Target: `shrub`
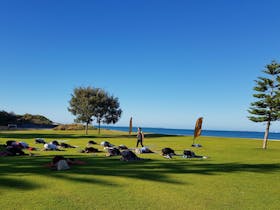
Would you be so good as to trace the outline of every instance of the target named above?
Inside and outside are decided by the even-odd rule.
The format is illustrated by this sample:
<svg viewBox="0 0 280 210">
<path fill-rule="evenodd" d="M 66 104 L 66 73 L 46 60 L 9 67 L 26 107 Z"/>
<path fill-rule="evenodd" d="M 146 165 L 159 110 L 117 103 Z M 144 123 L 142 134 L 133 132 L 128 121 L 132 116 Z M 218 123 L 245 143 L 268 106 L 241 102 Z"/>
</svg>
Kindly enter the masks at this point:
<svg viewBox="0 0 280 210">
<path fill-rule="evenodd" d="M 83 130 L 85 129 L 85 125 L 79 124 L 62 124 L 64 125 L 60 125 L 54 128 L 54 130 Z M 93 130 L 97 129 L 95 127 L 91 126 L 89 126 L 89 129 Z"/>
</svg>

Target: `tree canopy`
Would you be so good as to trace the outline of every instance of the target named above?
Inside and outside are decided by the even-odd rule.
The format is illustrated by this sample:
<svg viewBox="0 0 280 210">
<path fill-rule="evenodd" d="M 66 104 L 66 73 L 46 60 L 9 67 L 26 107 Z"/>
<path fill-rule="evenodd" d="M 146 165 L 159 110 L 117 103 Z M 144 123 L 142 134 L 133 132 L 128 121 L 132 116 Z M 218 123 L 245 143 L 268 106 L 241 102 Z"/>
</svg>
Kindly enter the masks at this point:
<svg viewBox="0 0 280 210">
<path fill-rule="evenodd" d="M 15 114 L 12 112 L 9 113 L 3 110 L 1 111 L 0 112 L 0 125 L 3 126 L 7 126 L 9 124 L 15 124 L 17 123 L 17 119 L 18 119 L 16 115 L 17 114 Z"/>
<path fill-rule="evenodd" d="M 272 121 L 279 120 L 280 116 L 280 65 L 273 60 L 272 63 L 267 65 L 265 70 L 263 71 L 268 77 L 258 77 L 257 81 L 255 79 L 256 85 L 254 88 L 255 93 L 253 95 L 257 100 L 251 103 L 251 106 L 248 111 L 251 115 L 247 117 L 254 122 L 267 122 L 266 130 L 264 137 L 263 148 L 266 149 L 270 126 Z"/>
<path fill-rule="evenodd" d="M 121 116 L 122 111 L 117 97 L 112 96 L 104 90 L 99 88 L 89 87 L 80 87 L 75 89 L 71 99 L 69 103 L 70 105 L 68 109 L 72 114 L 76 116 L 75 122 L 81 122 L 86 124 L 86 135 L 88 132 L 88 125 L 91 124 L 94 119 L 96 119 L 96 121 L 99 125 L 99 133 L 100 131 L 100 126 L 101 122 L 108 124 L 113 123 L 113 124 L 117 122 Z"/>
</svg>

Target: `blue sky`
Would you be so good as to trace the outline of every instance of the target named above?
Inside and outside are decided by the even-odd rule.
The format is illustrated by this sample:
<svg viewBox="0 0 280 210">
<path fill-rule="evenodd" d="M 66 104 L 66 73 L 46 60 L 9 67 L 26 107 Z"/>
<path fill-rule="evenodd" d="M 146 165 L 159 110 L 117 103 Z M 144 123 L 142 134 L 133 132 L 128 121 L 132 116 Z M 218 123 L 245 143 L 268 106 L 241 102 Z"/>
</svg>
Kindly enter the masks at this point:
<svg viewBox="0 0 280 210">
<path fill-rule="evenodd" d="M 193 128 L 197 117 L 204 116 L 204 129 L 233 130 L 249 130 L 264 131 L 264 125 L 251 122 L 247 119 L 249 104 L 253 101 L 252 90 L 256 77 L 261 75 L 265 65 L 274 60 L 280 61 L 279 1 L 228 1 L 224 0 L 160 1 L 147 0 L 89 1 L 0 1 L 0 70 L 1 74 L 0 91 L 0 109 L 21 114 L 28 113 L 45 115 L 55 122 L 72 123 L 74 118 L 66 109 L 74 88 L 81 86 L 91 86 L 103 88 L 120 99 L 123 116 L 117 125 L 128 125 L 129 117 L 133 117 L 135 126 L 178 128 Z M 271 130 L 280 131 L 279 123 L 274 123 Z"/>
</svg>

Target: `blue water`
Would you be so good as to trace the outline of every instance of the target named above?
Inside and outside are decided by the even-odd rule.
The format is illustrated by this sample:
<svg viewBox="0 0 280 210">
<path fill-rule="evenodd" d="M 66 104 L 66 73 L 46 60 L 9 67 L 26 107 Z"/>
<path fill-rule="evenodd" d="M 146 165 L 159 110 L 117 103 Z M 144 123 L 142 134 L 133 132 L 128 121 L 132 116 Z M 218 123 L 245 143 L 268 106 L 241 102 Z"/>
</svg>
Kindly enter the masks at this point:
<svg viewBox="0 0 280 210">
<path fill-rule="evenodd" d="M 209 130 L 202 130 L 201 136 L 225 137 L 238 138 L 246 138 L 259 139 L 263 139 L 264 135 L 264 132 L 241 131 L 229 131 Z M 187 129 L 176 129 L 156 128 L 148 128 L 142 127 L 143 132 L 145 133 L 164 134 L 171 135 L 175 135 L 192 136 L 194 131 L 195 130 Z M 124 131 L 128 132 L 129 128 L 127 127 L 107 126 L 102 126 L 102 128 L 113 130 Z M 271 132 L 269 135 L 269 139 L 280 140 L 280 133 L 275 133 Z M 133 132 L 137 132 L 137 128 L 133 128 Z"/>
</svg>

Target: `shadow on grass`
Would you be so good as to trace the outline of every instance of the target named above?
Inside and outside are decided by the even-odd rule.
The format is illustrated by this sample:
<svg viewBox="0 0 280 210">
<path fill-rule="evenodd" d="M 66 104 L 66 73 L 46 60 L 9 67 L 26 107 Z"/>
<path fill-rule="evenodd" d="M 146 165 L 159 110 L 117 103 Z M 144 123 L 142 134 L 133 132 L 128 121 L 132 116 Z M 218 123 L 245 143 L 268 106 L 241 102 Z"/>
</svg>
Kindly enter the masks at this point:
<svg viewBox="0 0 280 210">
<path fill-rule="evenodd" d="M 77 139 L 84 138 L 88 139 L 101 138 L 134 138 L 135 140 L 136 136 L 134 135 L 128 135 L 118 134 L 120 135 L 115 134 L 105 135 L 107 134 L 93 135 L 84 135 L 70 134 L 64 133 L 66 134 L 55 134 L 35 133 L 15 133 L 11 132 L 9 133 L 0 133 L 0 138 L 19 139 L 30 139 L 41 138 L 60 139 L 66 138 L 69 139 Z M 146 133 L 145 138 L 151 138 L 170 137 L 174 137 L 175 135 L 155 134 L 147 134 Z"/>
<path fill-rule="evenodd" d="M 74 138 L 72 139 L 81 138 L 99 138 L 104 136 L 92 135 L 84 135 L 66 134 L 68 133 L 62 134 L 54 134 L 36 133 L 14 133 L 10 132 L 12 133 L 0 133 L 0 138 L 6 138 L 23 139 L 27 139 L 44 138 L 58 139 L 63 138 Z"/>
<path fill-rule="evenodd" d="M 18 179 L 14 178 L 1 177 L 0 180 L 0 184 L 1 188 L 19 189 L 24 190 L 32 190 L 38 188 L 42 187 L 41 186 L 36 184 L 21 180 L 16 180 Z"/>
<path fill-rule="evenodd" d="M 114 181 L 113 177 L 119 177 L 140 180 L 144 180 L 172 184 L 186 184 L 188 180 L 182 180 L 180 181 L 170 178 L 170 175 L 177 174 L 188 174 L 211 175 L 246 172 L 263 173 L 279 173 L 280 169 L 280 164 L 258 164 L 228 163 L 212 163 L 207 160 L 202 161 L 180 160 L 147 160 L 131 162 L 120 162 L 118 157 L 98 157 L 80 156 L 79 159 L 87 162 L 87 165 L 77 165 L 71 166 L 71 169 L 66 171 L 52 171 L 48 168 L 44 167 L 46 163 L 50 162 L 53 155 L 48 156 L 30 157 L 1 157 L 0 162 L 0 187 L 29 190 L 41 187 L 33 183 L 17 179 L 17 176 L 29 176 L 37 175 L 56 178 L 69 181 L 73 183 L 76 182 L 85 183 L 93 185 L 118 186 Z M 108 179 L 108 182 L 103 178 Z M 99 175 L 102 179 L 98 178 Z M 72 157 L 69 155 L 66 157 Z M 74 157 L 78 157 L 76 154 Z"/>
<path fill-rule="evenodd" d="M 149 133 L 150 134 L 145 134 L 145 138 L 154 138 L 169 137 L 176 137 L 177 135 L 159 134 L 155 134 Z M 128 135 L 114 135 L 106 136 L 109 138 L 136 138 L 136 134 L 134 135 L 130 135 L 126 134 Z"/>
</svg>

